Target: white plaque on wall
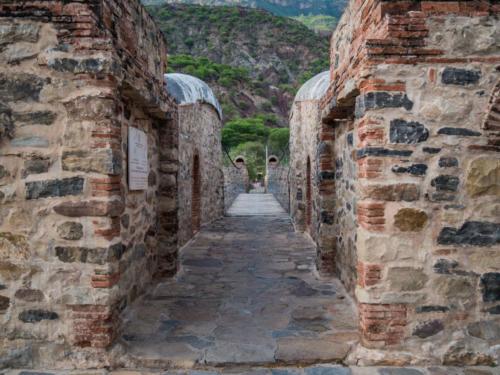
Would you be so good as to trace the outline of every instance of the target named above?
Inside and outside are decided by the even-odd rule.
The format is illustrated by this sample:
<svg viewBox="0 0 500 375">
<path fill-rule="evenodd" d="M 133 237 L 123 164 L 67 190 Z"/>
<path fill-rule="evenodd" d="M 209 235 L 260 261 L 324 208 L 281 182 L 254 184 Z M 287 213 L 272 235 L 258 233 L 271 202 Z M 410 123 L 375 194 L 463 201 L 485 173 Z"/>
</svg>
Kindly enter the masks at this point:
<svg viewBox="0 0 500 375">
<path fill-rule="evenodd" d="M 128 136 L 128 174 L 129 190 L 143 190 L 147 189 L 148 181 L 148 171 L 149 173 L 148 157 L 147 136 L 145 132 L 133 127 L 129 127 Z"/>
</svg>

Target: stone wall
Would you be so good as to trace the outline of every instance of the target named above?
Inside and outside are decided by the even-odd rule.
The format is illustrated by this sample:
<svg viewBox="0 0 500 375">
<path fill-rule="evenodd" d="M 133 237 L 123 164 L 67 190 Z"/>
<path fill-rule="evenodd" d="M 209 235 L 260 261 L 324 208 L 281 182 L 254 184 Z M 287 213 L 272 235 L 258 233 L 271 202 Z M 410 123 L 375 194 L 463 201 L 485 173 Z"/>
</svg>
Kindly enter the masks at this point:
<svg viewBox="0 0 500 375">
<path fill-rule="evenodd" d="M 247 193 L 249 188 L 249 181 L 248 172 L 246 166 L 242 163 L 234 162 L 236 163 L 228 166 L 224 166 L 223 170 L 224 180 L 224 207 L 225 213 L 229 209 L 232 204 L 239 194 Z"/>
<path fill-rule="evenodd" d="M 290 212 L 290 201 L 289 180 L 290 168 L 286 165 L 281 165 L 278 160 L 277 162 L 269 162 L 268 165 L 266 179 L 266 187 L 267 193 L 273 194 L 278 201 L 285 210 L 285 211 Z"/>
<path fill-rule="evenodd" d="M 319 100 L 294 101 L 290 119 L 290 212 L 296 229 L 308 233 L 317 245 L 318 255 L 317 259 L 318 269 L 321 273 L 332 273 L 335 269 L 335 260 L 336 238 L 334 228 L 334 197 L 335 191 L 334 187 L 333 158 L 333 145 L 334 133 L 332 128 L 327 132 L 321 122 L 321 112 Z M 307 168 L 308 159 L 310 164 L 310 178 L 311 184 L 310 203 L 310 219 L 307 218 L 308 205 Z"/>
<path fill-rule="evenodd" d="M 359 304 L 360 324 L 363 349 L 351 354 L 365 364 L 375 362 L 400 363 L 491 364 L 498 362 L 497 332 L 500 294 L 500 216 L 498 211 L 500 175 L 498 104 L 499 68 L 500 64 L 498 4 L 490 1 L 351 1 L 332 38 L 331 86 L 322 101 L 323 123 L 320 138 L 335 136 L 335 164 L 320 166 L 320 173 L 336 173 L 336 197 L 355 204 L 356 222 L 339 217 L 333 219 L 340 224 L 337 236 L 341 236 L 343 228 L 355 231 L 357 267 L 355 276 L 349 248 L 343 251 L 337 239 L 336 259 L 343 280 L 349 285 L 357 278 L 355 296 Z M 349 132 L 351 128 L 356 169 L 349 159 Z M 339 185 L 342 179 L 354 179 L 352 192 Z M 344 205 L 337 201 L 335 215 Z M 350 177 L 344 173 L 348 164 Z"/>
<path fill-rule="evenodd" d="M 164 204 L 175 199 L 176 151 L 176 136 L 165 114 L 174 108 L 164 92 L 163 84 L 166 50 L 162 34 L 137 0 L 122 2 L 107 0 L 81 2 L 49 1 L 20 2 L 5 0 L 0 6 L 0 309 L 1 331 L 0 338 L 0 366 L 29 367 L 103 367 L 108 363 L 103 350 L 113 342 L 120 329 L 119 312 L 141 292 L 155 273 L 170 273 L 175 265 L 175 243 L 160 241 L 175 235 L 177 223 L 166 216 L 176 217 L 176 204 Z M 129 192 L 127 181 L 127 137 L 129 125 L 146 131 L 148 137 L 149 185 L 146 190 Z"/>
<path fill-rule="evenodd" d="M 224 212 L 224 180 L 222 167 L 222 157 L 221 136 L 222 122 L 214 108 L 210 105 L 199 103 L 180 105 L 178 110 L 179 116 L 179 160 L 178 183 L 178 195 L 179 207 L 178 211 L 179 225 L 178 237 L 180 246 L 184 245 L 194 234 L 198 230 L 193 225 L 192 215 L 193 193 L 193 166 L 195 155 L 198 155 L 201 182 L 200 197 L 200 225 L 205 225 L 222 216 Z"/>
</svg>

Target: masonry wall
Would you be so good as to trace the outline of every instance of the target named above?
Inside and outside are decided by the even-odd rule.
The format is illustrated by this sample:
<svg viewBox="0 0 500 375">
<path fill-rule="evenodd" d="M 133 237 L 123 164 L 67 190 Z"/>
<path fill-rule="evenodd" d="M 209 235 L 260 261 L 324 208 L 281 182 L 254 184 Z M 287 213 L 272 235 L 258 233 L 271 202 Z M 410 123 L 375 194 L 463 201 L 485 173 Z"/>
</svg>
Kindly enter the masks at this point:
<svg viewBox="0 0 500 375">
<path fill-rule="evenodd" d="M 160 32 L 138 1 L 119 2 L 104 0 L 79 3 L 57 1 L 39 1 L 31 2 L 3 1 L 0 8 L 0 312 L 2 331 L 0 335 L 0 365 L 15 367 L 99 367 L 110 365 L 103 349 L 110 346 L 120 331 L 119 312 L 140 294 L 156 272 L 172 267 L 159 262 L 172 260 L 166 253 L 169 244 L 158 244 L 158 238 L 176 232 L 176 223 L 160 221 L 170 210 L 160 203 L 170 194 L 162 183 L 174 171 L 159 168 L 170 161 L 158 148 L 176 151 L 175 137 L 169 137 L 167 112 L 173 108 L 164 93 L 163 83 L 166 49 Z M 129 125 L 146 131 L 148 138 L 149 181 L 147 190 L 130 192 L 127 183 L 127 137 Z"/>
<path fill-rule="evenodd" d="M 249 181 L 248 172 L 246 166 L 242 163 L 237 163 L 227 166 L 223 166 L 224 184 L 224 211 L 226 212 L 230 208 L 232 204 L 239 194 L 247 193 L 249 188 Z"/>
<path fill-rule="evenodd" d="M 499 180 L 500 164 L 498 137 L 499 28 L 497 3 L 485 1 L 456 2 L 420 1 L 351 1 L 332 38 L 331 87 L 322 102 L 324 124 L 338 135 L 347 120 L 353 119 L 353 145 L 357 166 L 355 188 L 357 275 L 346 279 L 358 278 L 354 296 L 358 300 L 363 348 L 352 354 L 364 364 L 381 362 L 392 363 L 493 364 L 498 362 L 497 334 L 491 334 L 499 324 L 500 250 Z M 341 138 L 335 138 L 336 158 L 345 147 Z M 338 261 L 339 268 L 352 262 Z"/>
<path fill-rule="evenodd" d="M 267 171 L 266 181 L 267 185 L 267 192 L 273 194 L 285 211 L 289 212 L 290 210 L 289 178 L 290 170 L 289 166 L 285 165 L 282 165 L 278 163 L 269 163 Z"/>
<path fill-rule="evenodd" d="M 195 155 L 199 156 L 201 184 L 201 226 L 205 225 L 221 217 L 224 212 L 224 180 L 222 168 L 222 158 L 221 135 L 222 123 L 215 109 L 211 105 L 200 103 L 179 105 L 179 160 L 178 183 L 178 194 L 179 208 L 178 212 L 179 224 L 178 238 L 180 247 L 186 243 L 193 235 L 196 230 L 193 226 L 192 213 L 193 164 Z"/>
<path fill-rule="evenodd" d="M 335 175 L 333 171 L 334 160 L 333 151 L 334 132 L 332 128 L 325 129 L 321 121 L 321 108 L 318 100 L 309 100 L 294 102 L 290 119 L 290 205 L 291 215 L 296 229 L 308 233 L 317 245 L 317 260 L 318 270 L 322 273 L 331 273 L 335 272 L 336 234 L 334 225 L 335 195 Z M 308 158 L 310 162 L 311 184 L 311 213 L 310 224 L 307 223 L 307 162 Z"/>
</svg>

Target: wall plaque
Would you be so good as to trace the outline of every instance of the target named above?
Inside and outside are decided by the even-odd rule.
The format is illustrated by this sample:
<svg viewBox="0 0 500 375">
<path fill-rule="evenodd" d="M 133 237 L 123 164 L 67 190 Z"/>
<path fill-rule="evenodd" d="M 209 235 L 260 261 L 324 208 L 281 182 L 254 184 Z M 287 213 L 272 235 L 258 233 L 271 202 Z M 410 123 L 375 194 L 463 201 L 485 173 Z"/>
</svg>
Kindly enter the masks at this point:
<svg viewBox="0 0 500 375">
<path fill-rule="evenodd" d="M 133 127 L 129 127 L 128 136 L 128 181 L 130 190 L 143 190 L 147 189 L 148 183 L 148 174 L 149 170 L 148 157 L 147 136 L 145 132 Z"/>
</svg>

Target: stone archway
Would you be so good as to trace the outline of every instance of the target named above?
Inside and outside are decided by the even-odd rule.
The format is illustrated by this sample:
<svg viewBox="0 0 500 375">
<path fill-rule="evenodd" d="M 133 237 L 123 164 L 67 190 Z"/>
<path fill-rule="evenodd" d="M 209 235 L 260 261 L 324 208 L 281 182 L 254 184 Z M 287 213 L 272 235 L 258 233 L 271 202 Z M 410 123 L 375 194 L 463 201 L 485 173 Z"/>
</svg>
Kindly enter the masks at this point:
<svg viewBox="0 0 500 375">
<path fill-rule="evenodd" d="M 201 180 L 200 165 L 199 154 L 196 152 L 193 158 L 192 177 L 192 199 L 191 214 L 192 230 L 193 234 L 199 231 L 201 224 Z"/>
</svg>

